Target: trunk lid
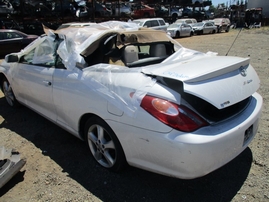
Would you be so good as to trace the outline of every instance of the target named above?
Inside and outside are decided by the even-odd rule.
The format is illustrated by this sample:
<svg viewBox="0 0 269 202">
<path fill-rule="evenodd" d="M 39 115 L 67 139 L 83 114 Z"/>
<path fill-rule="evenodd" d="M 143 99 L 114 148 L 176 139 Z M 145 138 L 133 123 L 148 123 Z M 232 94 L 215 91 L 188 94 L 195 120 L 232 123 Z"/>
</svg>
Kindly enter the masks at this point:
<svg viewBox="0 0 269 202">
<path fill-rule="evenodd" d="M 148 75 L 158 76 L 178 80 L 183 82 L 183 89 L 185 93 L 188 93 L 198 97 L 210 103 L 219 109 L 225 108 L 245 99 L 253 94 L 259 88 L 260 82 L 257 74 L 254 69 L 249 63 L 249 58 L 244 58 L 225 56 L 210 56 L 201 54 L 201 55 L 191 57 L 191 59 L 187 59 L 170 60 L 169 58 L 163 63 L 143 69 L 142 72 Z"/>
</svg>

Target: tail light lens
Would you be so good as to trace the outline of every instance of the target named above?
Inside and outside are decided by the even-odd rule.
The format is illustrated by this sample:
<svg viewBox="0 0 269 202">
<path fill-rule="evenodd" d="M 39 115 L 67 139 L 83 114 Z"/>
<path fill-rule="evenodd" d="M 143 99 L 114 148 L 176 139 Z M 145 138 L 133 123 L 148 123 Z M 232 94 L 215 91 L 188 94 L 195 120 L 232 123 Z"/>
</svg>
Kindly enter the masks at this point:
<svg viewBox="0 0 269 202">
<path fill-rule="evenodd" d="M 146 95 L 143 99 L 140 106 L 150 114 L 160 121 L 169 126 L 180 131 L 189 132 L 193 131 L 205 126 L 210 125 L 206 121 L 197 114 L 185 106 L 176 104 L 162 99 Z"/>
</svg>

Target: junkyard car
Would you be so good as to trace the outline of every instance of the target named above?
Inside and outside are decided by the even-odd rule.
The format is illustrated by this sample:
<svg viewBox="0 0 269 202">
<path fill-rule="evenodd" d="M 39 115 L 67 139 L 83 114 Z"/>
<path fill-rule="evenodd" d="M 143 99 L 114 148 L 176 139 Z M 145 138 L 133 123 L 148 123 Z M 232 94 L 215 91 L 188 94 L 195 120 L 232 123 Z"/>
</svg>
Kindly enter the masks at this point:
<svg viewBox="0 0 269 202">
<path fill-rule="evenodd" d="M 5 29 L 0 29 L 0 46 L 1 44 L 0 52 L 0 56 L 3 56 L 10 53 L 14 52 L 18 52 L 29 44 L 37 38 L 39 37 L 36 35 L 28 35 L 24 33 L 17 30 Z"/>
<path fill-rule="evenodd" d="M 167 33 L 172 37 L 174 38 L 178 38 L 184 36 L 192 36 L 194 33 L 192 28 L 189 24 L 181 23 L 174 23 L 170 25 L 169 25 L 167 29 Z"/>
<path fill-rule="evenodd" d="M 194 33 L 199 34 L 211 34 L 209 33 L 213 34 L 217 32 L 217 26 L 216 26 L 211 22 L 198 22 L 200 23 L 196 23 L 192 25 L 192 27 L 194 31 Z"/>
<path fill-rule="evenodd" d="M 197 20 L 193 18 L 181 18 L 183 19 L 178 19 L 174 22 L 177 23 L 185 23 L 190 25 L 194 25 L 192 24 L 197 23 Z"/>
<path fill-rule="evenodd" d="M 214 23 L 217 27 L 217 31 L 219 32 L 226 31 L 224 32 L 229 32 L 231 24 L 229 18 L 215 18 L 214 21 Z"/>
<path fill-rule="evenodd" d="M 140 19 L 136 19 L 132 21 L 137 24 L 140 27 L 144 27 L 153 29 L 158 30 L 168 31 L 167 30 L 167 29 L 169 25 L 169 24 L 165 22 L 163 18 L 144 18 Z"/>
<path fill-rule="evenodd" d="M 204 53 L 184 48 L 164 32 L 145 28 L 137 28 L 134 23 L 112 21 L 81 28 L 68 28 L 55 31 L 51 30 L 45 30 L 46 35 L 39 38 L 21 52 L 12 54 L 6 56 L 0 67 L 0 74 L 1 86 L 8 104 L 13 107 L 20 104 L 27 106 L 79 138 L 86 141 L 95 160 L 102 166 L 110 170 L 119 171 L 127 164 L 161 174 L 181 178 L 190 179 L 205 175 L 224 165 L 243 151 L 250 143 L 257 131 L 262 105 L 262 97 L 256 92 L 260 82 L 258 77 L 248 58 L 225 56 L 218 56 L 210 52 Z"/>
</svg>

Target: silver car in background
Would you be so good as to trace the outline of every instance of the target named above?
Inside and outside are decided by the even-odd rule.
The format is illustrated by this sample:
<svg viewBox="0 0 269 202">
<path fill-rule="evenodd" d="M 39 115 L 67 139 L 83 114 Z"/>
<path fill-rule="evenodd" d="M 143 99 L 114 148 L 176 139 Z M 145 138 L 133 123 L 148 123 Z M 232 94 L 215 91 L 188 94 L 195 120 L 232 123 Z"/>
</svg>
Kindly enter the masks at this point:
<svg viewBox="0 0 269 202">
<path fill-rule="evenodd" d="M 137 19 L 132 21 L 137 24 L 139 27 L 143 27 L 150 28 L 156 30 L 160 30 L 167 31 L 167 29 L 169 25 L 169 24 L 165 22 L 163 18 L 146 18 L 142 19 Z"/>
<path fill-rule="evenodd" d="M 217 32 L 217 26 L 216 26 L 211 22 L 198 22 L 200 23 L 196 23 L 192 25 L 192 27 L 194 31 L 195 34 L 213 34 Z"/>
<path fill-rule="evenodd" d="M 167 32 L 171 37 L 176 38 L 187 36 L 192 36 L 194 33 L 192 27 L 190 25 L 183 23 L 174 23 L 170 25 L 169 25 L 167 29 Z"/>
</svg>

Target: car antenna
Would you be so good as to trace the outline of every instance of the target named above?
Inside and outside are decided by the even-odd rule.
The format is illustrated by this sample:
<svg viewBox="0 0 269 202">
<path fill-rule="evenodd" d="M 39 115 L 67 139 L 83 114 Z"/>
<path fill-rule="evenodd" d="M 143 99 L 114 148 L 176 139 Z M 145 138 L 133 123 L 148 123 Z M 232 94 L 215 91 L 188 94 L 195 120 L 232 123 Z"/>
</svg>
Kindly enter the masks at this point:
<svg viewBox="0 0 269 202">
<path fill-rule="evenodd" d="M 243 28 L 241 28 L 233 42 L 231 46 L 225 56 L 229 55 L 228 54 L 235 42 Z"/>
</svg>

